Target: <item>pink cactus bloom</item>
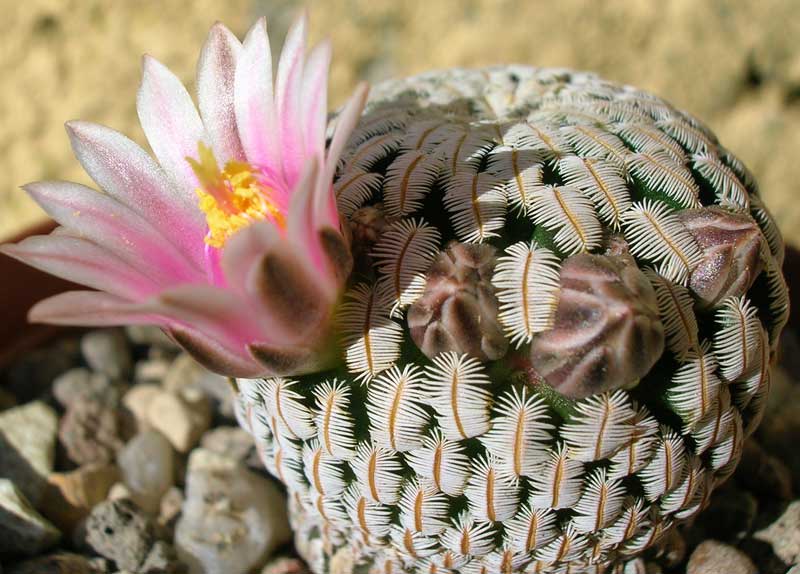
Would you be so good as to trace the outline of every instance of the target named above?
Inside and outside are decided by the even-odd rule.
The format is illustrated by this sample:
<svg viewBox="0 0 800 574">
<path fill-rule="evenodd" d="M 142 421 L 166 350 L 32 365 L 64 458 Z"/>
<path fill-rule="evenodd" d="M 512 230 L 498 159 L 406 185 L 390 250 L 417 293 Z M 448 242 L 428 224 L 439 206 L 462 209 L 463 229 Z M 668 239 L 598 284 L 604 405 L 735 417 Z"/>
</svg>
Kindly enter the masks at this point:
<svg viewBox="0 0 800 574">
<path fill-rule="evenodd" d="M 31 321 L 92 326 L 131 324 L 158 324 L 207 367 L 230 376 L 251 377 L 302 373 L 324 368 L 332 361 L 331 326 L 335 306 L 351 268 L 350 250 L 337 211 L 331 184 L 338 158 L 364 106 L 367 90 L 362 84 L 339 116 L 335 132 L 326 152 L 327 81 L 331 50 L 328 43 L 319 44 L 306 56 L 306 17 L 301 17 L 288 33 L 274 81 L 265 20 L 258 20 L 241 43 L 226 27 L 217 23 L 211 30 L 198 62 L 197 85 L 199 113 L 179 78 L 152 57 L 145 57 L 143 77 L 137 100 L 138 115 L 157 162 L 134 142 L 112 129 L 79 120 L 66 125 L 77 158 L 104 193 L 70 182 L 38 182 L 24 188 L 60 226 L 51 235 L 31 237 L 17 244 L 2 246 L 2 252 L 37 268 L 93 289 L 64 293 L 38 303 L 30 312 Z"/>
</svg>

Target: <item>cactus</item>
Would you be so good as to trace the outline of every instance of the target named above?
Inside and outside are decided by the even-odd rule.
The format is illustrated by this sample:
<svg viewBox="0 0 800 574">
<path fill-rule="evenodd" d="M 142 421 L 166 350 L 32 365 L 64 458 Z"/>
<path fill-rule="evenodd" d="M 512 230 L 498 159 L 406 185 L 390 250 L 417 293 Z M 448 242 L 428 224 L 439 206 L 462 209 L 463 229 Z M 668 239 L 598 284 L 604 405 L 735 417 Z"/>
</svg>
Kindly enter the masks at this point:
<svg viewBox="0 0 800 574">
<path fill-rule="evenodd" d="M 750 173 L 700 121 L 645 92 L 567 70 L 503 67 L 430 73 L 377 86 L 339 161 L 334 186 L 339 211 L 349 227 L 355 267 L 336 317 L 342 358 L 339 368 L 303 376 L 237 380 L 240 424 L 254 435 L 264 465 L 287 486 L 297 548 L 317 573 L 344 562 L 369 573 L 410 572 L 605 572 L 664 542 L 678 524 L 696 515 L 737 464 L 744 439 L 760 421 L 769 387 L 769 366 L 788 313 L 781 238 Z"/>
</svg>

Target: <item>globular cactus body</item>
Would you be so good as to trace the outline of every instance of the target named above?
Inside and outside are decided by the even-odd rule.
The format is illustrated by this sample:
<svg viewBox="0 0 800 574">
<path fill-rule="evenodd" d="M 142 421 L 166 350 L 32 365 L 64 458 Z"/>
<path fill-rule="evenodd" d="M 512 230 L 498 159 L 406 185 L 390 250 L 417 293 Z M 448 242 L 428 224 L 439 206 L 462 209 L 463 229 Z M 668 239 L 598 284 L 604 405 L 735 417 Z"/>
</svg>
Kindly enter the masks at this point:
<svg viewBox="0 0 800 574">
<path fill-rule="evenodd" d="M 731 474 L 741 453 L 742 441 L 759 423 L 769 385 L 769 365 L 788 312 L 781 239 L 748 171 L 700 122 L 648 93 L 565 70 L 508 67 L 433 73 L 377 86 L 340 162 L 334 188 L 341 215 L 348 221 L 356 268 L 338 315 L 342 367 L 292 379 L 238 380 L 240 423 L 253 434 L 266 467 L 287 485 L 298 550 L 318 573 L 351 560 L 359 572 L 501 572 L 603 572 L 660 544 L 677 525 L 703 509 L 713 488 Z"/>
</svg>

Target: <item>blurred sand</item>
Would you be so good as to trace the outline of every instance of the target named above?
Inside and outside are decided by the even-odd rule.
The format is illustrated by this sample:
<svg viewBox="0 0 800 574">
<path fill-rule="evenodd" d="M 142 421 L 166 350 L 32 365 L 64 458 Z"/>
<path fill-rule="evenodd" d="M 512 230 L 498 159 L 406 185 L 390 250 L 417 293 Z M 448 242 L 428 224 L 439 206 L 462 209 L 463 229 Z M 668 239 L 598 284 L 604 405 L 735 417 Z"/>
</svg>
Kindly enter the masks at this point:
<svg viewBox="0 0 800 574">
<path fill-rule="evenodd" d="M 701 117 L 756 174 L 767 202 L 788 238 L 800 246 L 800 181 L 800 63 L 800 3 L 795 0 L 663 0 L 561 0 L 310 0 L 313 38 L 331 37 L 335 49 L 332 82 L 333 104 L 341 103 L 360 77 L 375 80 L 434 68 L 513 62 L 594 70 L 610 79 L 638 85 Z M 223 20 L 240 36 L 258 13 L 268 15 L 274 48 L 279 46 L 286 27 L 303 3 L 292 0 L 161 0 L 27 0 L 23 2 L 0 0 L 0 61 L 4 88 L 0 94 L 0 235 L 12 233 L 42 216 L 17 187 L 22 183 L 49 177 L 87 182 L 72 154 L 61 124 L 76 117 L 107 124 L 144 142 L 135 114 L 135 94 L 139 79 L 141 53 L 148 52 L 173 68 L 193 88 L 194 65 L 208 27 L 216 20 Z"/>
</svg>

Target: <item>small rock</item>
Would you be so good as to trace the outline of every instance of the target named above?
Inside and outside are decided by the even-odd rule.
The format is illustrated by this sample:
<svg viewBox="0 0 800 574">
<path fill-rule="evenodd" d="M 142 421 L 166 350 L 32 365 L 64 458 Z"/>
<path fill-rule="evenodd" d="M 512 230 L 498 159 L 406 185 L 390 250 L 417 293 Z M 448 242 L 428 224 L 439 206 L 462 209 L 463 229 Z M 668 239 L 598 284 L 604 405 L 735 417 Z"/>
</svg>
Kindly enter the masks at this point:
<svg viewBox="0 0 800 574">
<path fill-rule="evenodd" d="M 82 353 L 87 363 L 93 370 L 103 373 L 112 379 L 123 380 L 130 377 L 133 364 L 130 347 L 123 331 L 118 329 L 102 329 L 89 332 L 82 337 L 80 343 Z"/>
<path fill-rule="evenodd" d="M 770 544 L 776 556 L 789 565 L 800 564 L 800 500 L 796 500 L 787 506 L 782 515 L 769 526 L 754 533 L 753 538 Z"/>
<path fill-rule="evenodd" d="M 203 435 L 200 443 L 202 447 L 218 454 L 228 456 L 242 463 L 250 454 L 254 450 L 255 446 L 252 436 L 239 427 L 227 426 L 220 426 L 210 430 Z"/>
<path fill-rule="evenodd" d="M 133 434 L 135 422 L 130 412 L 117 405 L 104 400 L 86 400 L 72 403 L 62 417 L 59 432 L 59 438 L 69 458 L 78 465 L 97 463 L 105 463 L 113 461 L 117 452 L 123 447 L 127 439 Z"/>
<path fill-rule="evenodd" d="M 147 409 L 147 420 L 152 427 L 162 433 L 179 452 L 185 453 L 195 446 L 202 435 L 209 427 L 211 420 L 210 406 L 207 398 L 197 390 L 187 389 L 179 396 L 166 391 L 162 391 L 152 398 Z"/>
<path fill-rule="evenodd" d="M 138 572 L 140 574 L 178 574 L 186 571 L 186 567 L 178 561 L 176 553 L 173 547 L 167 543 L 162 541 L 156 541 Z"/>
<path fill-rule="evenodd" d="M 281 557 L 271 561 L 261 570 L 260 574 L 312 574 L 307 566 L 301 559 L 290 557 Z"/>
<path fill-rule="evenodd" d="M 169 532 L 174 530 L 175 524 L 180 515 L 184 500 L 184 496 L 183 492 L 179 487 L 173 486 L 162 496 L 160 506 L 159 513 L 157 521 L 159 525 L 164 528 Z"/>
<path fill-rule="evenodd" d="M 57 543 L 61 535 L 59 531 L 33 508 L 19 489 L 9 479 L 0 479 L 0 553 L 16 553 L 32 555 L 41 553 Z"/>
<path fill-rule="evenodd" d="M 48 478 L 48 487 L 45 492 L 42 503 L 42 512 L 65 533 L 71 533 L 82 519 L 87 516 L 93 507 L 104 500 L 113 484 L 119 479 L 119 471 L 116 466 L 108 464 L 87 465 L 70 472 L 58 473 L 52 473 Z"/>
<path fill-rule="evenodd" d="M 751 560 L 743 553 L 734 547 L 714 540 L 707 540 L 699 545 L 692 554 L 687 565 L 687 574 L 758 574 L 758 570 Z"/>
<path fill-rule="evenodd" d="M 791 473 L 783 462 L 767 453 L 755 439 L 751 438 L 745 442 L 741 459 L 736 471 L 736 479 L 749 490 L 765 498 L 777 498 L 783 500 L 789 500 L 793 498 Z"/>
<path fill-rule="evenodd" d="M 95 552 L 116 563 L 119 568 L 136 571 L 145 561 L 155 541 L 154 526 L 144 513 L 131 501 L 127 500 L 105 501 L 93 509 L 86 523 L 86 539 L 89 545 Z"/>
<path fill-rule="evenodd" d="M 118 404 L 121 396 L 124 391 L 124 386 L 119 383 L 113 383 L 106 374 L 92 372 L 85 368 L 74 368 L 61 374 L 53 381 L 53 393 L 55 398 L 63 407 L 68 408 L 72 403 L 93 400 L 98 400 L 112 404 Z"/>
<path fill-rule="evenodd" d="M 126 499 L 132 499 L 132 495 L 128 487 L 122 482 L 116 482 L 110 489 L 107 495 L 107 499 L 111 501 L 121 500 Z"/>
<path fill-rule="evenodd" d="M 100 574 L 100 572 L 87 557 L 81 555 L 70 553 L 58 553 L 47 556 L 36 558 L 22 562 L 11 567 L 6 574 Z"/>
<path fill-rule="evenodd" d="M 132 413 L 137 422 L 139 430 L 145 430 L 150 428 L 147 416 L 148 410 L 153 398 L 163 392 L 158 384 L 153 384 L 145 383 L 133 385 L 124 396 L 122 401 L 124 406 Z"/>
<path fill-rule="evenodd" d="M 163 380 L 168 371 L 170 363 L 166 360 L 162 358 L 156 358 L 138 361 L 135 366 L 135 371 L 134 378 L 138 383 L 147 382 L 159 382 Z"/>
<path fill-rule="evenodd" d="M 187 477 L 186 499 L 175 531 L 175 544 L 181 561 L 187 564 L 193 574 L 227 574 L 235 572 L 246 572 L 262 564 L 272 551 L 290 538 L 285 499 L 275 484 L 249 471 L 233 459 L 202 449 L 195 449 L 190 456 Z"/>
<path fill-rule="evenodd" d="M 169 391 L 175 394 L 179 394 L 181 390 L 187 387 L 195 385 L 200 377 L 204 375 L 205 369 L 201 366 L 188 354 L 182 353 L 176 357 L 170 366 L 162 383 L 165 390 Z"/>
<path fill-rule="evenodd" d="M 129 441 L 119 453 L 117 459 L 124 481 L 130 492 L 132 500 L 146 512 L 154 514 L 158 511 L 161 498 L 174 482 L 174 456 L 172 448 L 168 440 L 160 433 L 156 431 L 147 431 L 139 434 Z"/>
<path fill-rule="evenodd" d="M 54 410 L 41 401 L 36 401 L 4 411 L 0 415 L 0 477 L 12 480 L 34 506 L 38 506 L 46 485 L 46 478 L 53 469 L 54 464 L 56 437 L 58 418 Z"/>
<path fill-rule="evenodd" d="M 164 389 L 179 395 L 186 389 L 198 389 L 211 400 L 221 415 L 227 418 L 233 418 L 232 395 L 231 387 L 226 378 L 209 371 L 197 363 L 190 355 L 183 353 L 176 358 L 171 365 L 163 381 Z"/>
</svg>

